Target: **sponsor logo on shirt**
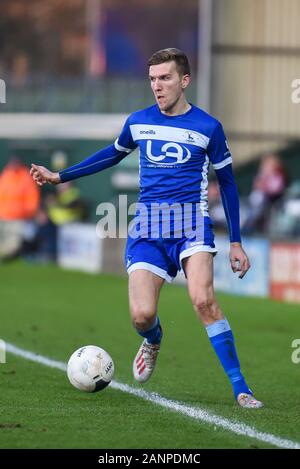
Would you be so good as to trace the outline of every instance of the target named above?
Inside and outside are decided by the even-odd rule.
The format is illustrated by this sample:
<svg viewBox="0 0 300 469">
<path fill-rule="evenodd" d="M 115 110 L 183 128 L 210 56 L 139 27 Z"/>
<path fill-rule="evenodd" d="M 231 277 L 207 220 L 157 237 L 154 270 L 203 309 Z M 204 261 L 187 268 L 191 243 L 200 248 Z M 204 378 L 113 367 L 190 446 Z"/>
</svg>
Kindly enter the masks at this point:
<svg viewBox="0 0 300 469">
<path fill-rule="evenodd" d="M 148 129 L 150 130 L 140 130 L 140 132 L 138 132 L 142 135 L 143 134 L 156 135 L 156 132 L 152 129 Z"/>
<path fill-rule="evenodd" d="M 187 162 L 191 157 L 191 153 L 189 149 L 185 146 L 174 142 L 168 142 L 162 145 L 160 151 L 160 155 L 154 155 L 152 148 L 152 141 L 148 139 L 146 146 L 146 152 L 147 158 L 150 162 L 155 163 L 158 165 L 173 166 L 179 164 L 183 164 Z"/>
</svg>

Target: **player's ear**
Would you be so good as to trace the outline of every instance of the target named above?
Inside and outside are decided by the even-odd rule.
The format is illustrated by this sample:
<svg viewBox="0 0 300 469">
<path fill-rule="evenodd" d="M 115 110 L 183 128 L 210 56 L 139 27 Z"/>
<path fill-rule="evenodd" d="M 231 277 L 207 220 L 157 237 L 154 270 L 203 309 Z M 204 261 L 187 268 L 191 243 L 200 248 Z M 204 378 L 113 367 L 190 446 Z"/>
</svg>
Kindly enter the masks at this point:
<svg viewBox="0 0 300 469">
<path fill-rule="evenodd" d="M 190 80 L 190 75 L 186 74 L 182 76 L 182 87 L 183 89 L 187 88 L 188 84 L 189 86 Z"/>
</svg>

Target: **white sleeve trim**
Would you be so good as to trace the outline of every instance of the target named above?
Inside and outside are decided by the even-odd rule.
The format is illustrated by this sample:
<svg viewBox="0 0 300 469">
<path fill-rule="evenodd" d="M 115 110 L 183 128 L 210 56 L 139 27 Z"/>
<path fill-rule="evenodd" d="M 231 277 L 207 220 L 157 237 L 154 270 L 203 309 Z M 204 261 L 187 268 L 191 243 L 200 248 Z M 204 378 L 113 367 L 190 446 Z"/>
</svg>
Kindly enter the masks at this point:
<svg viewBox="0 0 300 469">
<path fill-rule="evenodd" d="M 133 149 L 130 149 L 122 146 L 118 144 L 118 139 L 116 139 L 114 143 L 115 148 L 119 151 L 129 153 L 133 151 Z"/>
<path fill-rule="evenodd" d="M 231 156 L 227 158 L 219 163 L 213 164 L 213 168 L 216 170 L 221 169 L 224 167 L 229 164 L 232 164 L 232 158 Z"/>
</svg>

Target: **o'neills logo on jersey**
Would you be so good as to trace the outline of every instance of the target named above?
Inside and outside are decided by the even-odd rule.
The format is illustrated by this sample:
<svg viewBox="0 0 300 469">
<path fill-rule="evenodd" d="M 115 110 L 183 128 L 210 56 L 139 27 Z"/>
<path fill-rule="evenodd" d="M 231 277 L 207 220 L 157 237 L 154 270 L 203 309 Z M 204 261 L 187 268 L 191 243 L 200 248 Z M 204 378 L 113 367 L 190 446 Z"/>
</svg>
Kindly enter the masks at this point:
<svg viewBox="0 0 300 469">
<path fill-rule="evenodd" d="M 146 146 L 146 154 L 149 161 L 158 165 L 163 165 L 172 166 L 185 163 L 191 158 L 191 153 L 189 149 L 185 146 L 174 142 L 170 142 L 166 143 L 161 147 L 159 155 L 154 155 L 152 151 L 152 141 L 148 139 Z"/>
<path fill-rule="evenodd" d="M 156 135 L 156 132 L 152 129 L 148 130 L 140 130 L 140 132 L 138 132 L 142 135 L 143 134 Z"/>
</svg>

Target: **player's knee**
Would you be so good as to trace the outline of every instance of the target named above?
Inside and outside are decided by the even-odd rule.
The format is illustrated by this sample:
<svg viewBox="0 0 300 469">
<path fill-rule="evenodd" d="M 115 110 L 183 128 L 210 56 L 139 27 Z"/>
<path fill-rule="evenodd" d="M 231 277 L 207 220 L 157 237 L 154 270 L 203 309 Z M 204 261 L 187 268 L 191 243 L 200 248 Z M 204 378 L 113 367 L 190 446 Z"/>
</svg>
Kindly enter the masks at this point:
<svg viewBox="0 0 300 469">
<path fill-rule="evenodd" d="M 208 315 L 212 306 L 213 302 L 213 298 L 203 294 L 204 295 L 198 295 L 193 298 L 192 299 L 193 306 L 197 313 L 198 313 L 202 316 L 204 316 Z"/>
<path fill-rule="evenodd" d="M 146 308 L 134 307 L 136 308 L 131 308 L 132 322 L 134 327 L 139 330 L 144 331 L 150 328 L 151 327 L 155 320 L 155 316 L 156 314 Z"/>
<path fill-rule="evenodd" d="M 194 299 L 193 304 L 194 308 L 199 318 L 205 326 L 210 324 L 218 320 L 223 319 L 222 313 L 214 297 L 215 296 L 198 296 Z"/>
<path fill-rule="evenodd" d="M 198 315 L 203 321 L 208 323 L 217 319 L 219 309 L 213 294 L 209 292 L 199 292 L 194 296 L 192 297 L 192 301 L 194 309 Z"/>
</svg>

